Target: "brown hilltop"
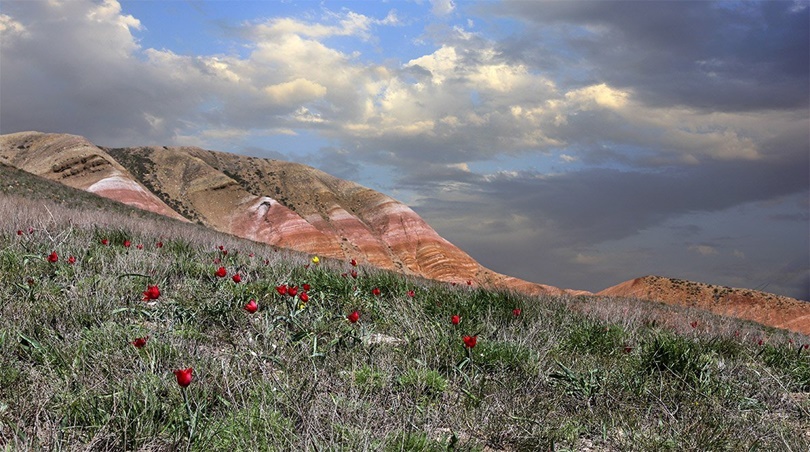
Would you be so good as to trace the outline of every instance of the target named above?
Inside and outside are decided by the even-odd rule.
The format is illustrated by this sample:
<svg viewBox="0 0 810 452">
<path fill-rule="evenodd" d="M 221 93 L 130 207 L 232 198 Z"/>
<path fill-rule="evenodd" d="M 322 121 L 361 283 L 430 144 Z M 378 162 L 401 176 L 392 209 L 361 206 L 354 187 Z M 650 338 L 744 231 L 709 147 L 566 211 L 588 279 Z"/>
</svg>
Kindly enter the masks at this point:
<svg viewBox="0 0 810 452">
<path fill-rule="evenodd" d="M 700 308 L 714 313 L 753 321 L 775 327 L 810 335 L 810 303 L 783 296 L 753 290 L 727 287 L 658 276 L 646 276 L 621 283 L 601 291 L 596 295 L 613 296 L 646 299 L 676 305 Z"/>
<path fill-rule="evenodd" d="M 33 132 L 23 132 L 0 136 L 0 162 L 71 187 L 95 193 L 104 197 L 114 199 L 132 206 L 182 220 L 186 220 L 170 208 L 151 192 L 133 178 L 131 174 L 106 153 L 81 136 L 61 134 L 45 134 Z"/>
<path fill-rule="evenodd" d="M 34 174 L 154 212 L 203 224 L 213 229 L 261 242 L 327 257 L 356 260 L 381 268 L 443 281 L 515 290 L 531 294 L 582 294 L 588 292 L 563 290 L 555 287 L 528 282 L 496 273 L 483 267 L 468 255 L 440 236 L 410 208 L 388 196 L 352 182 L 342 180 L 305 165 L 205 150 L 193 147 L 143 147 L 114 149 L 100 148 L 80 136 L 23 132 L 0 136 L 0 161 Z"/>
</svg>

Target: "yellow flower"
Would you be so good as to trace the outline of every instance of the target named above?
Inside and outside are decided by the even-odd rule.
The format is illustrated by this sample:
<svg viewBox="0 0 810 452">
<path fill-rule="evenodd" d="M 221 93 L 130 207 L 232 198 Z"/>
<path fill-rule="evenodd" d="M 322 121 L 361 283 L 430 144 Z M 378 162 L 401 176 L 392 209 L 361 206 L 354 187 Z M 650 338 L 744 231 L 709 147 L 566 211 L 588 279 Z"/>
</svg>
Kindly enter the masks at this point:
<svg viewBox="0 0 810 452">
<path fill-rule="evenodd" d="M 312 256 L 312 263 L 317 265 L 318 263 L 319 265 L 320 260 L 318 256 L 314 256 L 313 258 Z"/>
</svg>

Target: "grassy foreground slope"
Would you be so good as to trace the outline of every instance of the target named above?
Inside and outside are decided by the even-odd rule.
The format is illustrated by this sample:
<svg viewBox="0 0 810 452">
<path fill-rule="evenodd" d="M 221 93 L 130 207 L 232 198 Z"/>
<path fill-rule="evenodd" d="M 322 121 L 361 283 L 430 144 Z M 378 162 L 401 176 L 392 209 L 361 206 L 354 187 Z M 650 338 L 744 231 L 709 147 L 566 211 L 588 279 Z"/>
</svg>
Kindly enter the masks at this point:
<svg viewBox="0 0 810 452">
<path fill-rule="evenodd" d="M 17 173 L 3 172 L 0 193 L 0 353 L 0 446 L 8 450 L 557 450 L 810 450 L 810 338 L 692 310 L 629 300 L 580 297 L 534 298 L 430 282 L 340 262 L 322 260 L 207 231 L 203 228 L 143 214 L 89 195 L 52 191 L 52 185 Z M 181 389 L 173 371 L 193 367 L 191 384 Z M 295 296 L 279 293 L 282 285 L 298 288 Z M 474 348 L 465 347 L 464 336 L 477 337 Z M 346 318 L 356 310 L 360 317 L 355 324 Z M 255 299 L 257 312 L 244 310 Z"/>
</svg>

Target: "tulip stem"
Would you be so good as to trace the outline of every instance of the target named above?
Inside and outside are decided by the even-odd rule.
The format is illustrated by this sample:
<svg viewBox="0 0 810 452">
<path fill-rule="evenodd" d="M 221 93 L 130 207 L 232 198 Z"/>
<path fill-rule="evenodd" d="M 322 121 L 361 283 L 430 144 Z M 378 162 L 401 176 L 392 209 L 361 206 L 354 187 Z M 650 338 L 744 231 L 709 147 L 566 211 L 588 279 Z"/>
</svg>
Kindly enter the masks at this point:
<svg viewBox="0 0 810 452">
<path fill-rule="evenodd" d="M 186 450 L 190 450 L 192 442 L 193 437 L 196 429 L 196 415 L 192 412 L 188 396 L 186 392 L 186 388 L 181 388 L 181 391 L 186 408 L 189 419 L 189 438 L 187 448 Z"/>
</svg>

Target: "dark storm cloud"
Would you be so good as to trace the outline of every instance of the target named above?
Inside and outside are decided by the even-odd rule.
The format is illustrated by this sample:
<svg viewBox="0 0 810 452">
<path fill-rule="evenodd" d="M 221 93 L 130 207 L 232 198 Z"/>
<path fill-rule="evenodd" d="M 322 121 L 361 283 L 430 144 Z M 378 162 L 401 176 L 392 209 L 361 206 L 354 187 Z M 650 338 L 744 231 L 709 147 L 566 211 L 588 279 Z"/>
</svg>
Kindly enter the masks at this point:
<svg viewBox="0 0 810 452">
<path fill-rule="evenodd" d="M 586 246 L 626 237 L 676 216 L 699 211 L 718 211 L 744 203 L 771 199 L 808 190 L 809 156 L 801 158 L 766 162 L 709 163 L 688 170 L 679 168 L 653 172 L 632 172 L 609 169 L 591 169 L 548 176 L 530 172 L 502 173 L 486 177 L 464 173 L 454 178 L 460 185 L 449 184 L 447 174 L 443 182 L 431 184 L 432 174 L 410 177 L 401 183 L 414 188 L 421 187 L 427 193 L 442 193 L 442 187 L 458 187 L 458 193 L 449 188 L 447 197 L 437 196 L 423 201 L 423 208 L 447 211 L 468 197 L 480 200 L 479 209 L 483 218 L 508 218 L 510 213 L 528 217 L 533 224 L 555 230 L 555 237 L 561 242 Z M 462 204 L 459 210 L 470 212 L 470 207 Z"/>
<path fill-rule="evenodd" d="M 729 111 L 806 108 L 810 99 L 810 9 L 804 2 L 772 1 L 750 2 L 658 1 L 544 2 L 508 1 L 501 4 L 489 6 L 490 12 L 527 21 L 531 28 L 525 35 L 503 43 L 502 52 L 531 62 L 547 61 L 549 52 L 566 61 L 565 65 L 581 69 L 588 72 L 580 78 L 594 77 L 620 88 L 631 88 L 648 106 L 683 105 L 695 108 Z"/>
<path fill-rule="evenodd" d="M 138 48 L 129 32 L 129 28 L 137 28 L 137 20 L 120 16 L 100 5 L 93 9 L 71 4 L 49 4 L 42 2 L 11 2 L 3 5 L 4 11 L 25 25 L 25 33 L 5 35 L 0 56 L 2 102 L 0 108 L 2 133 L 32 129 L 48 132 L 77 133 L 97 139 L 100 144 L 143 143 L 168 139 L 176 120 L 171 120 L 194 105 L 197 99 L 182 90 L 178 80 L 165 76 L 157 69 L 132 54 Z M 85 21 L 89 26 L 76 26 Z"/>
</svg>

